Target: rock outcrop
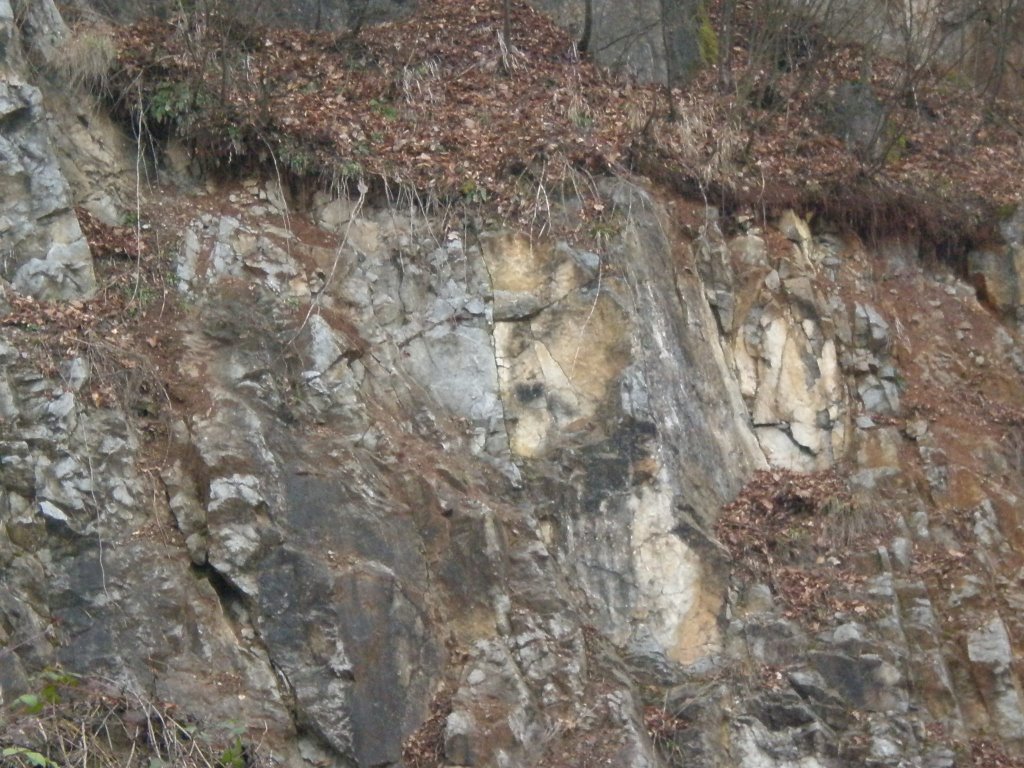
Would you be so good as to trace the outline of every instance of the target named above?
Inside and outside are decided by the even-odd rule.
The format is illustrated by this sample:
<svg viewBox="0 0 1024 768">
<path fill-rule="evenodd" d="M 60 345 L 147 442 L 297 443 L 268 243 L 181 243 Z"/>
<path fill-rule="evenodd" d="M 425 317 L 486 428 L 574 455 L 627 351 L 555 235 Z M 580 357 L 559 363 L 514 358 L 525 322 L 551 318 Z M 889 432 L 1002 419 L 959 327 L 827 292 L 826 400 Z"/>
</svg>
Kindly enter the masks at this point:
<svg viewBox="0 0 1024 768">
<path fill-rule="evenodd" d="M 1001 223 L 1000 230 L 1001 242 L 978 248 L 968 254 L 968 272 L 980 296 L 996 310 L 1013 319 L 1021 321 L 1021 308 L 1024 303 L 1024 228 L 1024 207 L 1020 207 Z"/>
<path fill-rule="evenodd" d="M 21 23 L 27 30 L 24 37 L 16 33 L 14 14 L 9 3 L 5 0 L 0 5 L 0 39 L 5 41 L 4 81 L 0 86 L 0 120 L 3 126 L 0 150 L 0 178 L 3 188 L 0 206 L 0 249 L 4 254 L 0 270 L 0 276 L 12 282 L 19 291 L 40 298 L 87 298 L 96 290 L 91 254 L 72 209 L 72 196 L 53 149 L 46 126 L 46 116 L 40 91 L 22 79 L 25 66 L 20 48 L 24 39 L 44 60 L 67 32 L 60 16 L 50 1 L 30 4 Z"/>
<path fill-rule="evenodd" d="M 1019 608 L 1022 433 L 1019 330 L 988 311 L 961 277 L 925 269 L 912 239 L 870 243 L 789 210 L 775 221 L 720 214 L 633 179 L 596 182 L 609 230 L 590 242 L 544 237 L 373 196 L 358 180 L 348 196 L 310 191 L 300 211 L 275 176 L 143 194 L 139 211 L 175 245 L 157 256 L 167 291 L 133 299 L 130 314 L 90 301 L 95 275 L 51 147 L 38 90 L 8 81 L 9 245 L 0 366 L 0 706 L 38 689 L 38 674 L 58 667 L 145 702 L 172 702 L 182 723 L 235 723 L 254 764 L 358 766 L 921 766 L 971 765 L 971 753 L 1012 754 L 1024 745 Z M 60 145 L 81 198 L 115 215 L 122 193 L 79 189 L 100 164 L 84 139 Z M 118 749 L 152 749 L 141 726 L 155 717 L 141 705 L 121 714 L 141 725 Z M 1012 220 L 1004 233 L 1008 250 L 1020 245 Z M 44 749 L 24 730 L 17 747 Z"/>
</svg>

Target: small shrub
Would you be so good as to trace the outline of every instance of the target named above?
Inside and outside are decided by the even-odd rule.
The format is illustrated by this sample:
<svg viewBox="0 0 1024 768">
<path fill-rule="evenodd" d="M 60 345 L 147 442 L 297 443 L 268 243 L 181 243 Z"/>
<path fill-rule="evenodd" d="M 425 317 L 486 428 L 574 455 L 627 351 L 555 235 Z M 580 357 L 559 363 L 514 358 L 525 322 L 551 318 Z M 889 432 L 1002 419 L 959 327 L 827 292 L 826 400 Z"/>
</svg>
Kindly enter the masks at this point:
<svg viewBox="0 0 1024 768">
<path fill-rule="evenodd" d="M 316 159 L 312 152 L 297 142 L 283 142 L 278 151 L 281 162 L 288 171 L 297 176 L 302 177 L 312 172 L 316 166 Z"/>
<path fill-rule="evenodd" d="M 151 118 L 159 124 L 172 124 L 186 117 L 197 100 L 189 84 L 181 82 L 172 82 L 161 85 L 156 88 L 149 101 L 147 110 Z"/>
<path fill-rule="evenodd" d="M 396 120 L 399 116 L 398 110 L 391 104 L 374 98 L 370 103 L 371 108 L 374 113 L 388 120 Z"/>
<path fill-rule="evenodd" d="M 0 764 L 5 768 L 55 768 L 59 766 L 86 765 L 98 768 L 133 768 L 137 766 L 175 766 L 181 768 L 262 768 L 276 763 L 255 744 L 249 743 L 247 728 L 238 725 L 219 724 L 203 727 L 178 715 L 173 705 L 155 703 L 138 693 L 122 689 L 106 679 L 79 676 L 53 669 L 41 673 L 39 691 L 29 695 L 39 700 L 29 708 L 20 699 L 0 709 Z"/>
<path fill-rule="evenodd" d="M 468 203 L 481 203 L 485 202 L 490 198 L 486 189 L 479 185 L 473 179 L 468 179 L 460 186 L 460 193 L 463 199 Z"/>
<path fill-rule="evenodd" d="M 22 747 L 8 747 L 3 749 L 0 755 L 5 761 L 10 760 L 13 764 L 20 765 L 28 765 L 37 768 L 59 768 L 58 764 L 39 752 Z"/>
</svg>

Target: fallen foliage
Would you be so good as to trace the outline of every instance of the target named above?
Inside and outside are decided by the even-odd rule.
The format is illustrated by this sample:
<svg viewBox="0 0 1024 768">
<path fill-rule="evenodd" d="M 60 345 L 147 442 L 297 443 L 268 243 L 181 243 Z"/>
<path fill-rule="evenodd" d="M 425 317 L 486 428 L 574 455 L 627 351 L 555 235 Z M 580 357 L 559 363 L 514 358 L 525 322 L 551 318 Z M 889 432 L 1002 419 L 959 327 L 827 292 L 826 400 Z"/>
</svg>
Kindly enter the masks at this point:
<svg viewBox="0 0 1024 768">
<path fill-rule="evenodd" d="M 437 768 L 445 763 L 444 744 L 444 732 L 447 719 L 452 710 L 452 694 L 446 687 L 432 697 L 430 705 L 430 714 L 420 727 L 408 736 L 403 744 L 402 751 L 403 764 L 411 768 Z"/>
<path fill-rule="evenodd" d="M 971 740 L 970 747 L 971 765 L 975 768 L 1024 768 L 1024 757 L 1007 754 L 1003 748 L 985 739 L 977 738 Z"/>
<path fill-rule="evenodd" d="M 630 89 L 575 55 L 571 40 L 544 16 L 524 3 L 513 3 L 513 49 L 505 51 L 499 42 L 501 3 L 441 0 L 425 4 L 409 19 L 365 29 L 357 39 L 342 33 L 313 33 L 292 29 L 253 29 L 229 51 L 185 16 L 169 22 L 148 20 L 119 31 L 119 68 L 113 79 L 122 110 L 153 133 L 178 132 L 207 166 L 240 166 L 254 161 L 335 187 L 357 178 L 380 179 L 444 197 L 494 205 L 501 215 L 528 223 L 562 184 L 576 196 L 593 196 L 584 176 L 620 163 L 631 132 L 627 123 Z"/>
<path fill-rule="evenodd" d="M 92 253 L 95 258 L 125 258 L 136 259 L 148 252 L 148 245 L 136 228 L 125 226 L 112 226 L 104 223 L 83 208 L 76 208 L 76 213 L 81 229 L 89 244 Z"/>
<path fill-rule="evenodd" d="M 767 583 L 781 602 L 785 615 L 819 625 L 837 612 L 863 617 L 875 610 L 870 604 L 856 597 L 865 578 L 853 566 L 851 556 L 872 546 L 874 541 L 888 526 L 887 520 L 876 513 L 859 508 L 841 476 L 835 471 L 802 474 L 783 470 L 757 472 L 733 502 L 724 507 L 716 523 L 716 535 L 748 578 Z"/>
<path fill-rule="evenodd" d="M 826 532 L 823 525 L 825 514 L 841 505 L 850 505 L 852 500 L 844 482 L 835 471 L 803 474 L 782 469 L 756 472 L 734 501 L 724 507 L 717 523 L 717 536 L 736 559 L 756 558 L 774 566 L 779 559 L 782 546 L 793 539 L 813 535 L 822 545 L 821 536 Z"/>
<path fill-rule="evenodd" d="M 792 205 L 871 233 L 909 227 L 936 244 L 958 243 L 1020 199 L 1024 126 L 1020 105 L 979 95 L 936 76 L 915 83 L 915 102 L 906 105 L 899 62 L 876 58 L 868 86 L 887 111 L 887 129 L 877 148 L 866 153 L 837 135 L 831 107 L 838 89 L 860 77 L 862 50 L 823 39 L 810 59 L 772 77 L 770 99 L 752 98 L 751 89 L 722 93 L 720 75 L 712 65 L 684 90 L 671 92 L 672 108 L 664 89 L 614 77 L 577 55 L 569 35 L 524 2 L 512 2 L 512 48 L 501 45 L 502 3 L 497 0 L 438 0 L 422 4 L 404 20 L 363 29 L 358 36 L 224 23 L 203 25 L 186 15 L 167 21 L 149 20 L 118 30 L 118 65 L 110 80 L 120 111 L 140 134 L 159 138 L 179 134 L 206 167 L 238 168 L 254 164 L 337 188 L 362 178 L 411 187 L 422 194 L 484 206 L 506 221 L 535 229 L 545 226 L 554 198 L 579 198 L 582 219 L 600 218 L 603 207 L 591 183 L 592 175 L 637 171 L 689 192 L 701 191 L 723 207 L 750 205 L 762 210 Z M 751 81 L 744 50 L 756 13 L 739 15 L 733 81 Z"/>
<path fill-rule="evenodd" d="M 47 328 L 49 332 L 59 334 L 58 341 L 69 342 L 73 335 L 95 323 L 97 316 L 92 310 L 92 303 L 80 300 L 64 301 L 37 301 L 32 297 L 11 291 L 5 298 L 9 310 L 0 317 L 0 325 L 21 327 L 27 329 Z"/>
</svg>

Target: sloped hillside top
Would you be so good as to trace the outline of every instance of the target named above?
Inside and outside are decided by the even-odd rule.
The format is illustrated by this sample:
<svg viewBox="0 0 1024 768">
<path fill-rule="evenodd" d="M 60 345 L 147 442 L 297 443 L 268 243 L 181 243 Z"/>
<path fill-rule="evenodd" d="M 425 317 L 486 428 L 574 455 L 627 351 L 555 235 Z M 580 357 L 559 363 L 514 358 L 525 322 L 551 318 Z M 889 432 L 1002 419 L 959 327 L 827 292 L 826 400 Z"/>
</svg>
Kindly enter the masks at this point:
<svg viewBox="0 0 1024 768">
<path fill-rule="evenodd" d="M 569 35 L 523 1 L 511 4 L 511 47 L 502 41 L 503 7 L 501 0 L 435 0 L 403 20 L 363 29 L 358 35 L 258 28 L 241 19 L 197 13 L 167 21 L 149 20 L 116 30 L 120 54 L 112 82 L 119 106 L 145 134 L 180 133 L 206 165 L 235 166 L 256 162 L 335 185 L 367 176 L 445 198 L 492 205 L 500 217 L 522 224 L 536 224 L 551 193 L 567 193 L 583 200 L 584 215 L 600 216 L 602 207 L 589 182 L 592 174 L 636 171 L 702 192 L 725 204 L 776 208 L 791 205 L 836 215 L 845 207 L 853 225 L 878 224 L 894 214 L 901 225 L 944 226 L 961 214 L 975 224 L 1020 201 L 1024 171 L 1024 126 L 1020 106 L 976 93 L 941 76 L 916 78 L 912 103 L 904 97 L 906 81 L 897 62 L 876 61 L 869 82 L 863 82 L 862 52 L 855 46 L 821 40 L 812 57 L 773 74 L 767 87 L 744 50 L 757 14 L 753 5 L 736 19 L 735 56 L 709 65 L 685 90 L 668 91 L 608 74 L 578 54 Z M 865 154 L 835 128 L 836 96 L 852 84 L 868 89 L 888 121 L 877 147 Z M 723 89 L 722 84 L 742 81 L 751 87 Z M 725 65 L 736 71 L 722 78 Z"/>
</svg>

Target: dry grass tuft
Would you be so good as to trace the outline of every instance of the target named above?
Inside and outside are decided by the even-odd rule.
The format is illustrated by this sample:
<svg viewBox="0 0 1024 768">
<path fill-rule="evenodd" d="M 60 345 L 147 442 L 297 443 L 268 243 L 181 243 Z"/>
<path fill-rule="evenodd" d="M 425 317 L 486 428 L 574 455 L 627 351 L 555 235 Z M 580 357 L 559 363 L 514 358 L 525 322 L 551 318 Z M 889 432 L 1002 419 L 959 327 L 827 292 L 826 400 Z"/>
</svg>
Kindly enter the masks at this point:
<svg viewBox="0 0 1024 768">
<path fill-rule="evenodd" d="M 114 31 L 108 27 L 93 23 L 75 27 L 63 45 L 60 57 L 56 64 L 59 73 L 72 90 L 77 91 L 83 90 L 99 95 L 108 93 L 109 79 L 117 58 L 118 46 Z"/>
<path fill-rule="evenodd" d="M 40 676 L 40 691 L 23 695 L 4 708 L 0 717 L 0 768 L 50 768 L 85 765 L 101 768 L 149 768 L 172 765 L 181 768 L 260 768 L 274 764 L 261 743 L 262 733 L 250 734 L 246 729 L 233 724 L 205 727 L 179 714 L 173 704 L 154 702 L 141 693 L 128 690 L 108 680 L 82 677 L 58 670 L 47 670 Z"/>
</svg>

